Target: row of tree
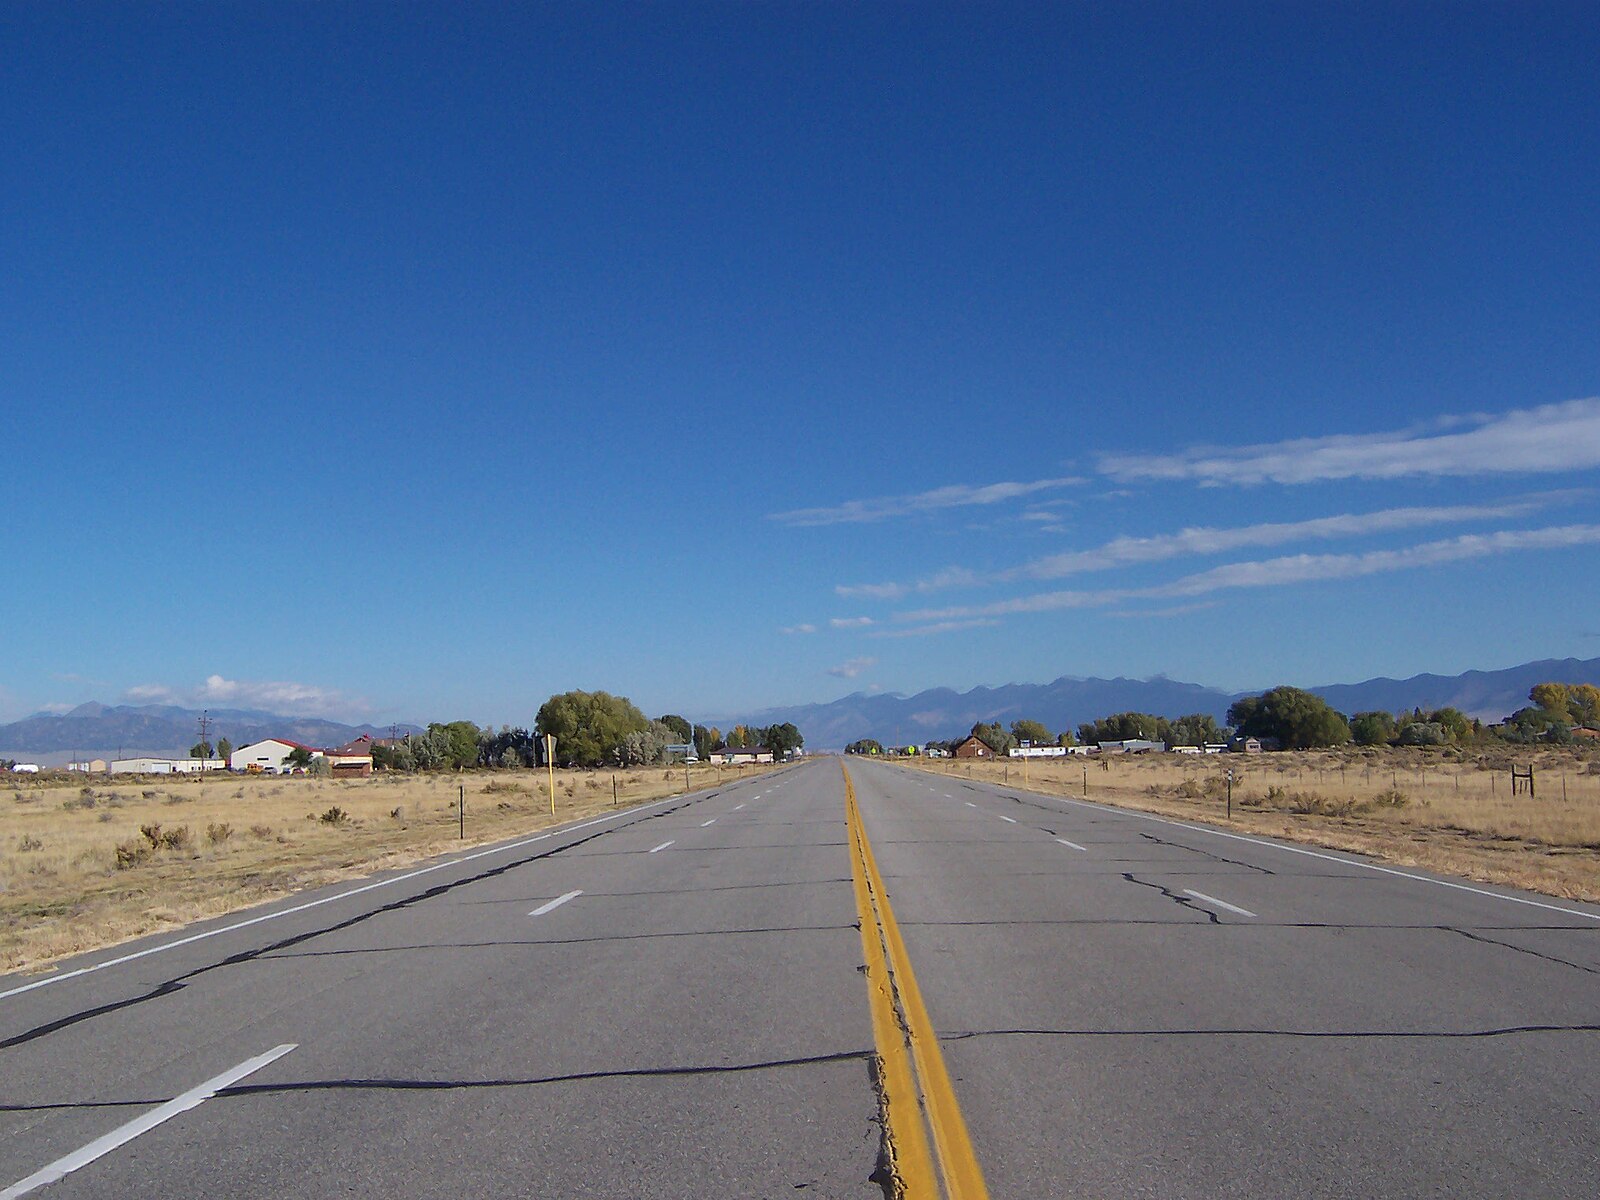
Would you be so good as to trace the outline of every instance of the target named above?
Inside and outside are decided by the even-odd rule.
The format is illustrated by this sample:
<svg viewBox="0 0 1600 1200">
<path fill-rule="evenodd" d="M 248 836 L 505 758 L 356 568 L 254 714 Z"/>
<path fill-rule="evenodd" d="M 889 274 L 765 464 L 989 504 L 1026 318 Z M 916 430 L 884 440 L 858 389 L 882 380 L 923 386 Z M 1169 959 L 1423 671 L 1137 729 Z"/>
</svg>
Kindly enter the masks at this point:
<svg viewBox="0 0 1600 1200">
<path fill-rule="evenodd" d="M 1235 736 L 1262 739 L 1287 750 L 1333 747 L 1353 742 L 1365 746 L 1444 746 L 1490 741 L 1568 743 L 1577 728 L 1600 729 L 1600 686 L 1551 683 L 1536 684 L 1529 692 L 1530 704 L 1499 725 L 1487 726 L 1452 707 L 1395 714 L 1370 710 L 1346 718 L 1318 695 L 1285 685 L 1235 701 L 1226 714 L 1226 727 L 1204 712 L 1172 719 L 1148 713 L 1126 712 L 1080 724 L 1075 731 L 1053 734 L 1042 722 L 1018 719 L 1007 728 L 998 722 L 976 722 L 970 731 L 1002 756 L 1021 744 L 1070 746 L 1133 740 L 1160 742 L 1170 747 L 1223 743 Z M 883 747 L 873 739 L 862 739 L 845 748 L 847 753 L 883 754 Z M 927 749 L 952 750 L 958 741 L 927 742 Z"/>
<path fill-rule="evenodd" d="M 395 744 L 374 746 L 374 764 L 378 769 L 413 771 L 482 767 L 517 768 L 542 764 L 544 734 L 555 735 L 555 758 L 559 765 L 584 767 L 653 765 L 668 761 L 668 746 L 693 746 L 699 759 L 728 748 L 767 747 L 779 761 L 803 747 L 803 736 L 791 722 L 766 727 L 736 726 L 725 736 L 718 728 L 693 724 L 679 714 L 666 714 L 651 720 L 627 698 L 603 692 L 568 691 L 551 697 L 540 707 L 533 731 L 521 727 L 481 728 L 469 721 L 430 724 L 426 730 Z"/>
</svg>

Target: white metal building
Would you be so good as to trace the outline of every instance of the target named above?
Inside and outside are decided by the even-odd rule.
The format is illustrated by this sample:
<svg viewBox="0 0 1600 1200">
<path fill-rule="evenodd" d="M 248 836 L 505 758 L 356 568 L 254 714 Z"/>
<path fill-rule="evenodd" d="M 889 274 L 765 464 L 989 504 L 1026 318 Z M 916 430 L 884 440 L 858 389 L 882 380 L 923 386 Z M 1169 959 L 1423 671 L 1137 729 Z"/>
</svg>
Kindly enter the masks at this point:
<svg viewBox="0 0 1600 1200">
<path fill-rule="evenodd" d="M 234 771 L 246 771 L 253 767 L 261 771 L 279 772 L 284 769 L 289 753 L 300 746 L 295 742 L 273 738 L 264 740 L 233 750 L 228 761 L 229 768 Z"/>
</svg>

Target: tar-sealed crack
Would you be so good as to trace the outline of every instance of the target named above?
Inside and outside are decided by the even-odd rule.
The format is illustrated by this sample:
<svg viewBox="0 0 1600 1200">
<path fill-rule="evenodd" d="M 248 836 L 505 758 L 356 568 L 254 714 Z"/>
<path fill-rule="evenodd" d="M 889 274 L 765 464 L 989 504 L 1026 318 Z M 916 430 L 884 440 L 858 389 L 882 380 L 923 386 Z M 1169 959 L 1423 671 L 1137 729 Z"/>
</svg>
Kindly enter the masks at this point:
<svg viewBox="0 0 1600 1200">
<path fill-rule="evenodd" d="M 1173 891 L 1164 885 L 1140 879 L 1130 872 L 1123 872 L 1122 877 L 1128 882 L 1156 890 L 1163 896 L 1188 909 L 1206 917 L 1211 924 L 1222 924 L 1216 914 L 1198 905 L 1194 898 Z"/>
<path fill-rule="evenodd" d="M 1139 836 L 1153 843 L 1178 849 L 1201 856 L 1221 864 L 1243 867 L 1261 874 L 1270 876 L 1278 873 L 1270 869 L 1247 861 L 1234 859 L 1205 850 L 1175 842 L 1142 830 L 1137 832 Z"/>
<path fill-rule="evenodd" d="M 1460 928 L 1445 926 L 1439 926 L 1444 930 L 1461 936 L 1476 942 L 1516 951 L 1555 965 L 1563 966 L 1591 974 L 1600 974 L 1600 968 L 1571 961 L 1527 947 L 1505 942 Z M 1593 931 L 1573 928 L 1572 932 L 1587 933 Z"/>
</svg>

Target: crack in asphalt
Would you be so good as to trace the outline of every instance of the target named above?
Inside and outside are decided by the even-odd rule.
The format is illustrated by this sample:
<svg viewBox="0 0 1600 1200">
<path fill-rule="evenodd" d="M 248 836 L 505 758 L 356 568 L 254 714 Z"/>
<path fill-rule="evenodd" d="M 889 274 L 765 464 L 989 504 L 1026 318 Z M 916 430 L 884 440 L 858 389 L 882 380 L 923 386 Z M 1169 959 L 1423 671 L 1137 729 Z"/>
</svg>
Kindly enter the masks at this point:
<svg viewBox="0 0 1600 1200">
<path fill-rule="evenodd" d="M 1216 914 L 1199 906 L 1194 898 L 1173 891 L 1164 885 L 1139 879 L 1131 872 L 1123 872 L 1121 877 L 1131 883 L 1156 890 L 1163 896 L 1188 909 L 1206 917 L 1211 924 L 1220 926 L 1221 922 Z"/>
<path fill-rule="evenodd" d="M 1448 926 L 1437 926 L 1442 930 L 1459 935 L 1475 942 L 1517 951 L 1556 965 L 1567 967 L 1590 974 L 1600 974 L 1600 967 L 1574 962 L 1537 950 L 1487 937 L 1458 927 Z M 1588 930 L 1574 930 L 1574 932 L 1592 932 Z"/>
</svg>

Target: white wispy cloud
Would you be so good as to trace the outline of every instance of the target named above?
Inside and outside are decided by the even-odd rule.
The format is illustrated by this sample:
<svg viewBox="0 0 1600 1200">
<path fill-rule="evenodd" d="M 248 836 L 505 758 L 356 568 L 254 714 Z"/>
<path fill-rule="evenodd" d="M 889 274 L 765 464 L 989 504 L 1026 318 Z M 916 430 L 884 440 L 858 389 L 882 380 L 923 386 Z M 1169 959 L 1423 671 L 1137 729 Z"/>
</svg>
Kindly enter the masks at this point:
<svg viewBox="0 0 1600 1200">
<path fill-rule="evenodd" d="M 1042 556 L 1016 567 L 984 574 L 953 566 L 911 583 L 887 583 L 839 586 L 834 589 L 839 596 L 891 600 L 950 589 L 1027 580 L 1044 580 L 1192 556 L 1204 556 L 1248 548 L 1290 544 L 1294 542 L 1346 538 L 1442 524 L 1514 519 L 1578 497 L 1580 492 L 1554 492 L 1489 504 L 1402 507 L 1365 513 L 1346 513 L 1291 522 L 1269 522 L 1237 527 L 1192 527 L 1173 533 L 1142 537 L 1122 536 L 1092 548 Z"/>
<path fill-rule="evenodd" d="M 826 670 L 826 674 L 840 678 L 853 679 L 876 664 L 878 660 L 873 657 L 858 657 Z"/>
<path fill-rule="evenodd" d="M 918 493 L 847 501 L 839 505 L 800 509 L 771 514 L 768 519 L 792 526 L 807 527 L 872 522 L 955 508 L 991 505 L 1018 498 L 1082 483 L 1078 478 L 1064 477 L 1031 481 L 1010 481 L 984 485 L 956 484 Z"/>
<path fill-rule="evenodd" d="M 219 674 L 211 674 L 196 688 L 177 688 L 161 684 L 143 684 L 127 688 L 124 699 L 137 703 L 163 703 L 191 707 L 212 705 L 272 711 L 295 716 L 328 716 L 357 714 L 368 711 L 370 706 L 335 689 L 288 681 L 244 681 L 227 679 Z"/>
<path fill-rule="evenodd" d="M 882 638 L 899 638 L 929 636 L 961 631 L 969 629 L 998 626 L 1000 621 L 990 618 L 973 618 L 969 619 L 939 621 L 908 628 L 875 631 L 867 636 Z"/>
<path fill-rule="evenodd" d="M 1346 579 L 1430 567 L 1524 550 L 1548 550 L 1600 544 L 1600 525 L 1570 525 L 1530 530 L 1508 530 L 1485 534 L 1472 534 L 1402 548 L 1341 555 L 1298 555 L 1228 564 L 1155 586 L 1135 589 L 1067 590 L 1041 593 L 983 605 L 916 610 L 895 615 L 900 622 L 943 622 L 1026 613 L 1108 606 L 1130 600 L 1196 597 L 1227 589 L 1273 587 L 1308 582 Z"/>
<path fill-rule="evenodd" d="M 1188 480 L 1210 485 L 1291 484 L 1348 479 L 1387 479 L 1414 476 L 1473 476 L 1515 473 L 1545 473 L 1590 469 L 1600 466 L 1600 398 L 1593 397 L 1501 413 L 1451 418 L 1447 424 L 1468 429 L 1414 429 L 1372 435 L 1340 435 L 1230 448 L 1201 448 L 1173 455 L 1108 455 L 1100 458 L 1100 471 L 1115 480 Z"/>
<path fill-rule="evenodd" d="M 810 623 L 803 623 L 791 626 L 781 627 L 778 632 L 784 635 L 802 635 L 817 633 L 817 626 Z"/>
<path fill-rule="evenodd" d="M 832 618 L 829 622 L 830 627 L 837 629 L 862 628 L 876 624 L 875 619 L 869 616 L 857 616 L 846 618 Z"/>
<path fill-rule="evenodd" d="M 1210 609 L 1216 607 L 1218 601 L 1203 601 L 1195 603 L 1177 605 L 1160 608 L 1112 610 L 1105 612 L 1105 616 L 1122 619 L 1166 619 Z"/>
</svg>

